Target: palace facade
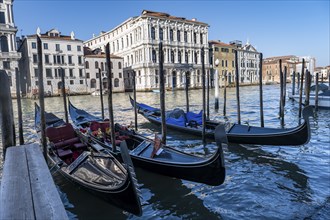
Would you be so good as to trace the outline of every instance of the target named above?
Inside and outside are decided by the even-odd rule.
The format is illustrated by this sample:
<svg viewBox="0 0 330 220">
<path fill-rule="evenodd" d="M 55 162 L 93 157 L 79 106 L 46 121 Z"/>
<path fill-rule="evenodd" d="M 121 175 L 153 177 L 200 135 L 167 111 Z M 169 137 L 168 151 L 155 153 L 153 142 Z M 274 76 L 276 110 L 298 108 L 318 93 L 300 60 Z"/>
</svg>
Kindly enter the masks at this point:
<svg viewBox="0 0 330 220">
<path fill-rule="evenodd" d="M 95 36 L 91 39 L 84 42 L 84 46 L 94 49 L 98 48 L 104 51 L 105 45 L 109 43 L 111 54 L 118 56 L 123 58 L 124 66 L 124 77 L 130 79 L 134 70 L 136 74 L 136 89 L 142 91 L 147 91 L 159 88 L 159 50 L 158 52 L 159 42 L 163 43 L 165 84 L 167 89 L 171 89 L 184 88 L 185 82 L 185 76 L 187 73 L 189 87 L 198 88 L 202 86 L 202 62 L 201 51 L 203 47 L 205 48 L 204 61 L 206 71 L 209 71 L 208 30 L 208 24 L 193 19 L 189 20 L 185 18 L 173 16 L 166 13 L 143 10 L 140 16 L 131 17 L 113 29 L 107 32 L 101 32 L 99 36 Z M 125 83 L 125 90 L 128 91 L 132 89 L 131 83 Z"/>
</svg>

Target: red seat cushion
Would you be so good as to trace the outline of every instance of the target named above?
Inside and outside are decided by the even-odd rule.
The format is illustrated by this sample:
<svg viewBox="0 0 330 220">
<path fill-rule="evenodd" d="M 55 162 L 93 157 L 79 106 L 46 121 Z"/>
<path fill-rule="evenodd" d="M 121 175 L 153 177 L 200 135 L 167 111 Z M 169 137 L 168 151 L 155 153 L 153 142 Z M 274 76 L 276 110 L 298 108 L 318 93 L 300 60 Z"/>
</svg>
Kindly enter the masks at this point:
<svg viewBox="0 0 330 220">
<path fill-rule="evenodd" d="M 62 148 L 66 146 L 72 146 L 76 143 L 79 143 L 80 141 L 81 140 L 77 137 L 76 137 L 66 140 L 61 141 L 54 144 L 54 145 L 57 149 Z"/>
<path fill-rule="evenodd" d="M 76 143 L 73 145 L 75 149 L 85 149 L 86 147 L 87 146 L 83 143 Z"/>
<path fill-rule="evenodd" d="M 58 149 L 57 152 L 58 152 L 58 156 L 61 157 L 67 157 L 72 156 L 72 152 L 73 151 L 69 150 Z"/>
</svg>

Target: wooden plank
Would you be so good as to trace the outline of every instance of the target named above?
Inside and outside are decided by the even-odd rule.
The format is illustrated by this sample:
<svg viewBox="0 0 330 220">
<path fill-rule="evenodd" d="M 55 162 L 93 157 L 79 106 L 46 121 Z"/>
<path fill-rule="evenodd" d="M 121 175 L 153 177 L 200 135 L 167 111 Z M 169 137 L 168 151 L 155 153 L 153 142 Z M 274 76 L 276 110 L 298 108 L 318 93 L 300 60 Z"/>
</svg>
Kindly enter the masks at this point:
<svg viewBox="0 0 330 220">
<path fill-rule="evenodd" d="M 27 159 L 28 166 L 30 173 L 30 178 L 33 200 L 36 219 L 68 219 L 67 215 L 62 202 L 59 195 L 52 178 L 47 165 L 45 161 L 38 145 L 36 144 L 32 144 L 25 147 Z"/>
<path fill-rule="evenodd" d="M 25 151 L 23 147 L 8 147 L 6 154 L 6 158 L 4 164 L 2 180 L 1 184 L 0 197 L 0 219 L 33 219 L 35 218 L 32 200 L 32 196 L 30 184 L 29 176 Z"/>
<path fill-rule="evenodd" d="M 3 175 L 0 194 L 0 219 L 68 219 L 67 215 L 46 163 L 40 150 L 39 144 L 31 144 L 8 148 L 6 155 L 6 159 L 4 164 Z"/>
</svg>

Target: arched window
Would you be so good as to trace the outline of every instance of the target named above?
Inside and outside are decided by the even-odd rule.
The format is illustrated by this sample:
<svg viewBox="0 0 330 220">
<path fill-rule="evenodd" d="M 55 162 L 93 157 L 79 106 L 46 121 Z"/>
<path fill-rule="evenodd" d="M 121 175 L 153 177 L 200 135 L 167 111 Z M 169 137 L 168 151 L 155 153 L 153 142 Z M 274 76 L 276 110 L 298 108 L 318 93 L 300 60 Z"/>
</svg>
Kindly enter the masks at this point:
<svg viewBox="0 0 330 220">
<path fill-rule="evenodd" d="M 114 87 L 119 87 L 119 79 L 117 78 L 115 78 L 114 83 Z"/>
<path fill-rule="evenodd" d="M 188 53 L 189 52 L 185 51 L 185 62 L 188 63 Z"/>
<path fill-rule="evenodd" d="M 122 68 L 121 63 L 122 62 L 118 62 L 118 69 L 121 69 Z"/>
<path fill-rule="evenodd" d="M 162 40 L 163 40 L 163 29 L 161 28 L 159 28 L 159 39 Z"/>
<path fill-rule="evenodd" d="M 171 50 L 171 62 L 174 63 L 174 52 L 175 51 Z"/>
<path fill-rule="evenodd" d="M 91 87 L 92 88 L 96 88 L 96 79 L 91 79 L 90 83 Z"/>
<path fill-rule="evenodd" d="M 97 61 L 95 61 L 95 69 L 98 69 L 99 67 L 99 65 Z"/>
<path fill-rule="evenodd" d="M 6 36 L 1 36 L 0 39 L 0 51 L 3 52 L 9 52 L 8 41 Z"/>
<path fill-rule="evenodd" d="M 178 62 L 181 63 L 181 51 L 178 51 Z"/>
<path fill-rule="evenodd" d="M 200 33 L 200 44 L 203 44 L 203 35 L 204 34 Z"/>
<path fill-rule="evenodd" d="M 155 27 L 151 27 L 151 39 L 154 40 L 155 40 Z"/>
<path fill-rule="evenodd" d="M 197 56 L 197 52 L 194 53 L 194 59 L 196 65 L 197 63 L 198 57 Z"/>
<path fill-rule="evenodd" d="M 85 63 L 85 68 L 88 69 L 89 69 L 89 62 L 87 60 Z"/>
<path fill-rule="evenodd" d="M 156 51 L 154 48 L 152 51 L 152 60 L 155 64 L 156 62 Z"/>
<path fill-rule="evenodd" d="M 101 62 L 101 70 L 104 71 L 104 64 L 105 63 Z"/>
<path fill-rule="evenodd" d="M 200 72 L 201 71 L 197 70 L 197 82 L 200 83 Z"/>
<path fill-rule="evenodd" d="M 119 72 L 119 78 L 122 78 L 122 74 L 123 73 Z"/>
<path fill-rule="evenodd" d="M 197 39 L 196 32 L 193 33 L 193 37 L 194 39 L 193 40 L 196 45 Z"/>
<path fill-rule="evenodd" d="M 170 29 L 170 41 L 173 41 L 173 31 L 174 30 Z"/>
<path fill-rule="evenodd" d="M 180 42 L 181 41 L 181 37 L 180 34 L 181 34 L 179 29 L 178 31 L 177 29 L 177 41 Z"/>
</svg>

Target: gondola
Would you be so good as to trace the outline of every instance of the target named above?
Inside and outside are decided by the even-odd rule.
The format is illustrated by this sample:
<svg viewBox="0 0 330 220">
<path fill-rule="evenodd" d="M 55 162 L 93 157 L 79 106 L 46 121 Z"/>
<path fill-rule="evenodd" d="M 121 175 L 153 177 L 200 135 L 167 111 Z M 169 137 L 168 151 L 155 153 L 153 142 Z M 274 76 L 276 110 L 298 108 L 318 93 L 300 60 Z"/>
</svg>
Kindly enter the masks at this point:
<svg viewBox="0 0 330 220">
<path fill-rule="evenodd" d="M 309 118 L 312 114 L 312 106 L 306 106 L 303 110 L 303 114 L 304 122 L 300 125 L 294 128 L 283 129 L 259 127 L 237 124 L 233 124 L 227 131 L 227 137 L 229 142 L 243 144 L 263 145 L 284 146 L 294 146 L 303 145 L 309 142 L 310 136 Z M 190 134 L 200 136 L 202 135 L 202 111 L 198 114 L 191 112 L 186 113 L 182 110 L 177 109 L 167 112 L 166 124 L 167 128 Z M 161 125 L 161 116 L 160 109 L 141 103 L 135 102 L 139 113 L 152 123 L 157 125 Z M 215 127 L 222 123 L 214 121 L 208 120 L 206 122 L 206 137 L 214 139 Z M 134 99 L 130 98 L 131 105 L 134 107 Z"/>
<path fill-rule="evenodd" d="M 211 156 L 207 158 L 200 157 L 182 152 L 171 147 L 162 145 L 159 150 L 156 149 L 157 143 L 153 140 L 140 135 L 134 131 L 118 124 L 115 125 L 116 138 L 116 145 L 119 145 L 122 140 L 126 141 L 129 151 L 129 153 L 135 166 L 137 166 L 156 173 L 187 180 L 215 186 L 223 184 L 225 177 L 225 170 L 222 146 L 220 144 L 215 153 Z M 89 138 L 98 145 L 112 149 L 111 141 L 107 135 L 105 135 L 109 126 L 109 122 L 103 120 L 90 114 L 83 110 L 78 109 L 69 102 L 69 113 L 74 124 L 82 133 L 84 135 Z M 221 132 L 219 132 L 219 136 L 222 136 Z M 222 133 L 225 137 L 225 132 Z"/>
<path fill-rule="evenodd" d="M 99 147 L 95 148 L 84 140 L 74 129 L 70 123 L 66 123 L 61 119 L 51 113 L 45 113 L 46 127 L 46 136 L 48 140 L 47 149 L 48 160 L 52 168 L 57 168 L 60 173 L 66 178 L 90 192 L 104 199 L 113 205 L 126 211 L 136 215 L 141 216 L 142 212 L 140 200 L 140 192 L 138 188 L 133 165 L 129 158 L 125 157 L 125 152 L 123 154 L 125 165 L 121 164 L 108 150 Z M 39 135 L 41 117 L 39 105 L 35 104 L 35 128 Z M 121 146 L 124 152 L 126 146 Z M 125 145 L 123 141 L 122 145 Z"/>
</svg>

